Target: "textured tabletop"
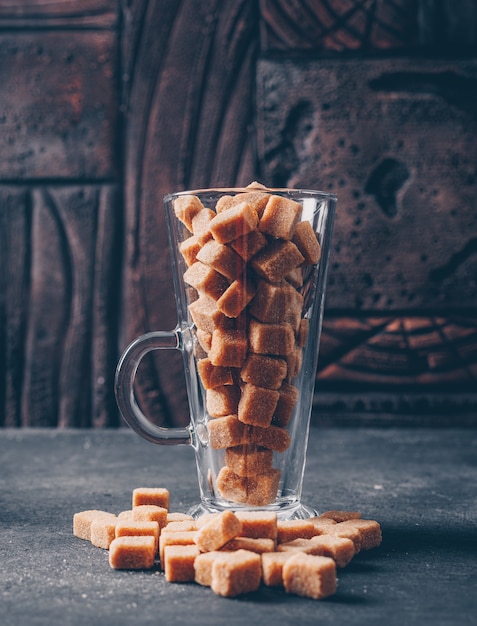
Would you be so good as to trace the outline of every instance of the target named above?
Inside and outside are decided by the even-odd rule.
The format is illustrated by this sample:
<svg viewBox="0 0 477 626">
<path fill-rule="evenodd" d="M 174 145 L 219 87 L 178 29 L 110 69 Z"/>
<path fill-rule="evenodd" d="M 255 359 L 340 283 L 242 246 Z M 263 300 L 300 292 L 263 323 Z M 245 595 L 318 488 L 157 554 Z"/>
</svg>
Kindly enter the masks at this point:
<svg viewBox="0 0 477 626">
<path fill-rule="evenodd" d="M 167 583 L 161 571 L 115 571 L 110 568 L 106 552 L 72 536 L 73 513 L 87 509 L 103 509 L 116 513 L 131 507 L 131 490 L 141 486 L 163 486 L 171 490 L 171 510 L 185 511 L 196 502 L 198 492 L 192 448 L 184 447 L 159 447 L 144 441 L 129 430 L 110 431 L 0 430 L 0 609 L 2 626 L 44 625 L 120 625 L 166 624 L 223 625 L 269 623 L 280 624 L 413 625 L 477 625 L 477 430 L 467 429 L 315 429 L 311 431 L 303 499 L 321 511 L 338 508 L 362 511 L 362 516 L 380 521 L 384 538 L 380 548 L 358 554 L 347 568 L 338 571 L 338 592 L 332 597 L 319 601 L 288 595 L 281 589 L 261 587 L 259 591 L 234 599 L 221 598 L 207 588 L 194 584 Z"/>
</svg>

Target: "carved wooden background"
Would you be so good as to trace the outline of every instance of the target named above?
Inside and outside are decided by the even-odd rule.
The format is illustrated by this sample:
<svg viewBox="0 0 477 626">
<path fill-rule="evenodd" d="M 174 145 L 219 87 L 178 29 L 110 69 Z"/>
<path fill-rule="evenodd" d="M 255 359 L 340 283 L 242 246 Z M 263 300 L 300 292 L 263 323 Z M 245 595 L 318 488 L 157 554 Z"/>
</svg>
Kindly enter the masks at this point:
<svg viewBox="0 0 477 626">
<path fill-rule="evenodd" d="M 128 341 L 148 330 L 173 328 L 175 321 L 166 233 L 162 213 L 162 196 L 172 190 L 209 186 L 244 185 L 255 179 L 271 185 L 331 189 L 339 198 L 317 383 L 315 421 L 338 423 L 477 423 L 477 6 L 473 0 L 245 0 L 0 0 L 0 424 L 6 426 L 113 427 L 120 424 L 113 393 L 114 366 Z M 152 356 L 141 369 L 138 396 L 147 412 L 161 424 L 187 423 L 188 416 L 180 358 Z"/>
</svg>

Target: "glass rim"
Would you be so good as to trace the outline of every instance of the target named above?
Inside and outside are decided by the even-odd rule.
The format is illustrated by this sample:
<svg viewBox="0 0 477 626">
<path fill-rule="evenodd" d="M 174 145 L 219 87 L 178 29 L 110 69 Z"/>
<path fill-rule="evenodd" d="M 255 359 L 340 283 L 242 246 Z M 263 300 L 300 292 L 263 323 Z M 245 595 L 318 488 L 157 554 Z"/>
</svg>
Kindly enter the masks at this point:
<svg viewBox="0 0 477 626">
<path fill-rule="evenodd" d="M 231 193 L 252 193 L 256 192 L 271 193 L 278 193 L 292 195 L 301 195 L 306 196 L 319 197 L 331 200 L 337 201 L 337 194 L 330 192 L 326 192 L 319 190 L 304 188 L 277 188 L 261 186 L 254 187 L 249 186 L 247 187 L 216 187 L 185 190 L 169 193 L 164 196 L 164 202 L 168 202 L 175 198 L 188 195 L 198 195 L 208 193 L 224 194 Z"/>
</svg>

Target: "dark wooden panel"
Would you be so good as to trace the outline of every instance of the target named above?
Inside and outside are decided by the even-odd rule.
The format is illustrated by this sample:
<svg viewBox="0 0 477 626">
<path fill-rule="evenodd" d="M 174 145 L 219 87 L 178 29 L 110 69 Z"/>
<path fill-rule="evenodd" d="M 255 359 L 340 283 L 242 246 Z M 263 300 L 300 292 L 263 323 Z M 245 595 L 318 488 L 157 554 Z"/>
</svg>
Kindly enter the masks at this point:
<svg viewBox="0 0 477 626">
<path fill-rule="evenodd" d="M 264 182 L 281 186 L 309 186 L 337 192 L 338 206 L 330 268 L 315 404 L 320 413 L 348 415 L 350 420 L 365 421 L 384 413 L 405 420 L 438 412 L 441 420 L 451 406 L 463 420 L 476 408 L 477 348 L 477 216 L 475 199 L 477 190 L 476 115 L 476 65 L 473 59 L 430 61 L 402 57 L 376 60 L 354 59 L 303 61 L 274 60 L 260 61 L 258 77 L 258 126 L 259 152 Z"/>
<path fill-rule="evenodd" d="M 364 421 L 367 416 L 457 408 L 461 415 L 475 407 L 477 290 L 476 133 L 476 71 L 475 58 L 477 6 L 473 0 L 361 0 L 224 1 L 112 0 L 2 0 L 0 4 L 0 259 L 0 424 L 11 426 L 115 426 L 118 420 L 113 394 L 113 374 L 120 347 L 147 330 L 172 328 L 176 321 L 162 201 L 165 192 L 194 187 L 245 184 L 260 178 L 268 184 L 330 188 L 337 192 L 339 201 L 317 387 L 329 395 L 317 398 L 317 404 Z M 148 358 L 141 369 L 140 400 L 156 421 L 166 425 L 189 421 L 180 354 Z M 258 97 L 255 101 L 255 64 L 260 46 L 264 53 L 281 53 L 258 67 Z M 408 57 L 365 59 L 390 50 Z M 289 63 L 287 56 L 309 55 L 309 63 Z M 439 50 L 439 58 L 412 56 L 423 50 Z M 441 55 L 463 49 L 468 59 Z M 123 178 L 126 219 L 122 230 Z"/>
<path fill-rule="evenodd" d="M 24 371 L 24 356 L 30 265 L 29 253 L 30 219 L 31 221 L 29 195 L 25 189 L 0 187 L 0 425 L 5 426 L 21 426 L 21 399 Z"/>
<path fill-rule="evenodd" d="M 116 26 L 118 16 L 118 0 L 1 0 L 0 5 L 0 27 L 16 27 L 20 28 L 31 27 L 96 27 L 106 28 Z"/>
<path fill-rule="evenodd" d="M 1 340 L 3 371 L 2 379 L 5 426 L 69 426 L 73 427 L 106 426 L 117 423 L 117 412 L 114 405 L 113 382 L 116 355 L 117 317 L 116 310 L 120 276 L 118 235 L 121 216 L 117 209 L 117 189 L 110 187 L 71 187 L 24 190 L 2 188 L 0 205 L 2 244 L 0 251 L 3 284 L 6 288 L 1 310 L 2 328 L 6 329 Z"/>
<path fill-rule="evenodd" d="M 90 349 L 91 377 L 91 427 L 117 426 L 119 419 L 114 393 L 114 375 L 118 358 L 118 347 L 117 343 L 120 313 L 122 240 L 123 232 L 122 196 L 117 186 L 104 186 L 96 190 L 95 200 L 97 204 L 96 229 L 92 234 L 94 242 L 93 289 L 91 317 Z"/>
<path fill-rule="evenodd" d="M 477 316 L 454 315 L 449 317 L 396 315 L 392 314 L 356 317 L 327 315 L 324 320 L 314 399 L 314 421 L 319 424 L 403 424 L 446 426 L 455 424 L 475 425 L 477 412 Z"/>
<path fill-rule="evenodd" d="M 261 24 L 261 44 L 264 51 L 329 51 L 383 49 L 408 47 L 416 44 L 418 32 L 418 8 L 416 0 L 264 0 L 260 0 Z"/>
<path fill-rule="evenodd" d="M 427 47 L 431 47 L 441 52 L 445 49 L 450 50 L 473 50 L 477 50 L 477 3 L 473 0 L 461 0 L 457 3 L 453 0 L 419 0 L 418 5 L 419 45 Z"/>
<path fill-rule="evenodd" d="M 280 52 L 292 55 L 298 51 L 304 53 L 322 53 L 351 51 L 360 53 L 372 51 L 403 50 L 414 52 L 418 49 L 437 50 L 439 54 L 458 50 L 475 51 L 477 44 L 477 6 L 474 0 L 462 0 L 457 3 L 452 0 L 260 0 L 261 26 L 261 47 L 266 52 Z"/>
<path fill-rule="evenodd" d="M 117 176 L 117 113 L 115 36 L 113 32 L 49 31 L 0 31 L 0 119 L 2 131 L 0 135 L 0 177 L 4 180 L 48 178 L 101 180 Z"/>
<path fill-rule="evenodd" d="M 31 255 L 29 305 L 27 312 L 26 342 L 24 359 L 24 378 L 22 392 L 21 421 L 24 426 L 43 426 L 65 424 L 60 415 L 60 405 L 79 392 L 78 384 L 81 379 L 85 383 L 84 375 L 71 377 L 71 367 L 62 367 L 68 328 L 74 329 L 78 321 L 78 313 L 73 313 L 73 326 L 69 326 L 69 315 L 72 310 L 72 299 L 83 296 L 72 266 L 74 253 L 70 250 L 66 230 L 68 226 L 61 218 L 61 211 L 48 190 L 33 192 L 32 203 L 31 247 L 29 251 Z M 66 357 L 83 355 L 86 347 L 80 340 L 80 344 L 66 348 Z M 70 375 L 69 380 L 70 393 L 64 396 L 67 371 Z M 88 271 L 87 266 L 80 269 L 75 262 L 76 272 L 86 276 Z M 89 395 L 88 385 L 82 389 L 82 397 L 85 401 Z M 79 410 L 90 409 L 82 401 Z M 70 354 L 74 347 L 76 354 Z"/>
<path fill-rule="evenodd" d="M 162 199 L 167 192 L 188 188 L 247 184 L 254 179 L 255 161 L 252 142 L 254 63 L 258 40 L 258 23 L 255 3 L 249 0 L 204 3 L 197 0 L 187 0 L 181 3 L 139 2 L 127 8 L 124 19 L 123 48 L 127 82 L 124 95 L 126 114 L 126 171 L 125 186 L 126 234 L 125 283 L 121 345 L 148 330 L 168 330 L 175 326 L 176 320 Z M 154 420 L 167 424 L 170 420 L 185 424 L 189 418 L 180 359 L 162 355 L 145 363 L 138 395 Z"/>
<path fill-rule="evenodd" d="M 349 382 L 356 387 L 366 385 L 368 391 L 371 387 L 437 389 L 477 391 L 477 317 L 456 316 L 452 317 L 412 317 L 388 315 L 383 317 L 343 318 L 327 317 L 324 323 L 318 377 L 320 384 Z"/>
<path fill-rule="evenodd" d="M 477 303 L 477 142 L 477 63 L 473 60 L 435 61 L 392 58 L 386 60 L 266 61 L 260 61 L 258 83 L 258 139 L 264 181 L 278 186 L 313 187 L 336 192 L 339 197 L 329 277 L 327 305 L 330 309 L 354 311 L 433 311 L 476 309 Z"/>
</svg>

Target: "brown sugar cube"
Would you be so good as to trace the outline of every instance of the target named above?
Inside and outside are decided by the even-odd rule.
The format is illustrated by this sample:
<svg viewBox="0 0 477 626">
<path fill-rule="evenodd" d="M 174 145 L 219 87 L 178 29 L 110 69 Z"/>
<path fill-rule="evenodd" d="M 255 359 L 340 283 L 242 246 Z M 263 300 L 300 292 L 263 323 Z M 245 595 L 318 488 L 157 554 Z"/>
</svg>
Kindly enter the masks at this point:
<svg viewBox="0 0 477 626">
<path fill-rule="evenodd" d="M 247 337 L 248 335 L 248 326 L 250 317 L 248 313 L 248 309 L 246 307 L 236 318 L 230 319 L 233 323 L 233 327 L 235 330 L 239 330 L 244 332 Z"/>
<path fill-rule="evenodd" d="M 199 549 L 194 545 L 169 545 L 164 548 L 164 563 L 163 568 L 167 582 L 189 582 L 194 581 L 195 576 L 194 563 L 195 559 L 199 554 Z"/>
<path fill-rule="evenodd" d="M 225 463 L 229 469 L 240 476 L 252 476 L 269 471 L 272 467 L 273 455 L 273 451 L 265 448 L 261 448 L 254 445 L 245 444 L 239 446 L 227 448 L 225 454 Z"/>
<path fill-rule="evenodd" d="M 259 387 L 248 383 L 244 385 L 238 406 L 238 419 L 243 423 L 266 428 L 270 425 L 279 396 L 279 392 L 275 390 Z"/>
<path fill-rule="evenodd" d="M 185 240 L 179 245 L 179 249 L 183 257 L 185 262 L 188 267 L 192 265 L 197 259 L 197 253 L 201 250 L 201 245 L 197 237 L 193 235 Z"/>
<path fill-rule="evenodd" d="M 133 489 L 132 498 L 132 507 L 143 505 L 155 505 L 169 510 L 170 492 L 165 488 L 157 487 L 153 488 L 147 487 L 141 487 Z"/>
<path fill-rule="evenodd" d="M 287 366 L 287 376 L 288 380 L 295 378 L 299 373 L 301 369 L 303 361 L 303 353 L 302 349 L 297 345 L 295 345 L 286 356 Z"/>
<path fill-rule="evenodd" d="M 266 552 L 272 552 L 275 548 L 275 543 L 273 539 L 264 538 L 236 537 L 227 543 L 221 550 L 224 551 L 235 551 L 241 549 L 248 550 L 260 554 Z"/>
<path fill-rule="evenodd" d="M 303 268 L 300 266 L 294 268 L 285 276 L 285 280 L 291 284 L 294 288 L 299 289 L 303 286 L 304 282 L 303 272 Z"/>
<path fill-rule="evenodd" d="M 228 367 L 214 366 L 211 362 L 209 358 L 202 358 L 197 363 L 197 370 L 203 385 L 205 389 L 212 389 L 226 385 L 231 385 L 234 381 L 231 369 Z"/>
<path fill-rule="evenodd" d="M 92 545 L 104 549 L 108 549 L 115 536 L 117 518 L 109 518 L 109 516 L 100 516 L 93 519 L 91 523 L 91 530 L 90 532 Z"/>
<path fill-rule="evenodd" d="M 251 207 L 255 209 L 259 217 L 262 215 L 267 203 L 270 196 L 268 193 L 264 193 L 261 191 L 250 191 L 235 195 L 235 202 L 247 202 Z"/>
<path fill-rule="evenodd" d="M 273 503 L 276 499 L 281 476 L 281 470 L 273 468 L 268 471 L 246 479 L 247 481 L 247 503 L 254 506 L 264 506 Z"/>
<path fill-rule="evenodd" d="M 239 237 L 230 243 L 231 246 L 242 259 L 247 262 L 267 244 L 267 239 L 259 230 L 254 230 Z"/>
<path fill-rule="evenodd" d="M 283 452 L 289 448 L 290 444 L 290 435 L 287 430 L 277 426 L 271 425 L 267 428 L 256 426 L 249 426 L 250 430 L 248 433 L 248 442 L 270 449 L 276 452 Z"/>
<path fill-rule="evenodd" d="M 214 239 L 219 243 L 225 244 L 234 240 L 241 236 L 250 232 L 256 228 L 258 224 L 258 216 L 256 210 L 251 207 L 248 203 L 243 202 L 216 214 L 209 226 Z"/>
<path fill-rule="evenodd" d="M 212 239 L 203 246 L 197 255 L 197 260 L 209 266 L 227 278 L 232 281 L 239 277 L 242 273 L 244 269 L 244 264 L 242 258 L 230 247 L 219 243 Z"/>
<path fill-rule="evenodd" d="M 196 332 L 196 336 L 198 343 L 200 347 L 206 355 L 210 351 L 212 338 L 212 332 L 205 331 L 198 327 L 197 326 Z"/>
<path fill-rule="evenodd" d="M 205 208 L 197 196 L 191 195 L 178 196 L 174 201 L 174 212 L 176 216 L 186 227 L 192 233 L 192 218 L 200 211 Z"/>
<path fill-rule="evenodd" d="M 194 520 L 185 519 L 185 520 L 172 521 L 168 522 L 165 527 L 167 530 L 167 532 L 176 532 L 193 531 L 197 530 L 197 526 Z"/>
<path fill-rule="evenodd" d="M 216 213 L 219 213 L 224 211 L 230 208 L 236 204 L 238 203 L 236 202 L 235 201 L 235 197 L 230 195 L 223 195 L 217 200 L 215 208 Z"/>
<path fill-rule="evenodd" d="M 287 542 L 281 543 L 277 545 L 277 552 L 303 552 L 309 554 L 315 554 L 312 541 L 312 538 L 297 538 Z"/>
<path fill-rule="evenodd" d="M 287 311 L 284 317 L 283 321 L 289 323 L 292 327 L 296 337 L 299 332 L 302 316 L 302 308 L 296 305 L 290 307 Z"/>
<path fill-rule="evenodd" d="M 254 208 L 257 213 L 258 217 L 261 218 L 269 199 L 269 194 L 251 192 L 244 195 L 247 202 Z"/>
<path fill-rule="evenodd" d="M 211 233 L 210 230 L 203 230 L 203 232 L 202 233 L 197 235 L 198 240 L 201 247 L 204 245 L 213 238 Z"/>
<path fill-rule="evenodd" d="M 211 238 L 212 236 L 209 230 L 209 226 L 210 222 L 215 216 L 215 212 L 208 208 L 204 208 L 195 214 L 192 218 L 191 222 L 191 226 L 193 234 L 199 238 L 203 243 L 209 237 Z"/>
<path fill-rule="evenodd" d="M 73 534 L 78 538 L 89 541 L 91 540 L 91 525 L 94 519 L 105 517 L 111 520 L 116 520 L 116 516 L 114 514 L 99 510 L 87 510 L 81 512 L 75 513 L 73 517 Z"/>
<path fill-rule="evenodd" d="M 208 414 L 212 417 L 221 417 L 237 413 L 241 393 L 240 388 L 234 385 L 226 385 L 206 390 L 206 406 Z"/>
<path fill-rule="evenodd" d="M 350 539 L 342 538 L 329 535 L 317 536 L 308 539 L 298 538 L 287 543 L 279 544 L 277 550 L 281 552 L 303 552 L 307 554 L 330 557 L 335 561 L 338 567 L 346 567 L 352 559 L 355 554 L 354 545 Z"/>
<path fill-rule="evenodd" d="M 241 379 L 246 383 L 250 383 L 257 386 L 272 389 L 279 389 L 287 373 L 287 365 L 286 361 L 280 358 L 254 353 L 250 353 L 243 367 L 240 372 Z"/>
<path fill-rule="evenodd" d="M 336 525 L 336 523 L 333 519 L 317 517 L 313 517 L 309 519 L 313 524 L 315 528 L 315 534 L 318 535 L 327 534 L 330 526 L 332 525 Z"/>
<path fill-rule="evenodd" d="M 290 199 L 275 195 L 270 196 L 260 219 L 259 227 L 260 231 L 264 232 L 274 237 L 286 240 L 291 239 L 294 233 L 296 225 L 301 216 L 302 210 L 302 205 Z"/>
<path fill-rule="evenodd" d="M 294 232 L 292 237 L 292 241 L 297 247 L 304 258 L 304 265 L 314 265 L 318 263 L 321 257 L 321 248 L 316 234 L 308 221 L 303 221 L 296 224 Z"/>
<path fill-rule="evenodd" d="M 236 511 L 236 515 L 242 523 L 242 527 L 241 536 L 253 538 L 264 538 L 271 539 L 276 543 L 277 533 L 277 513 L 274 511 Z"/>
<path fill-rule="evenodd" d="M 252 182 L 248 184 L 246 188 L 249 189 L 255 189 L 266 190 L 267 188 L 265 185 L 257 181 L 252 181 Z"/>
<path fill-rule="evenodd" d="M 353 542 L 355 549 L 355 554 L 359 553 L 361 549 L 362 543 L 362 537 L 361 533 L 357 528 L 353 527 L 343 527 L 340 525 L 346 522 L 344 522 L 333 525 L 330 525 L 325 534 L 327 535 L 331 535 L 349 539 Z"/>
<path fill-rule="evenodd" d="M 297 247 L 304 258 L 304 263 L 307 265 L 313 265 L 319 262 L 321 255 L 321 248 L 316 235 L 311 225 L 307 220 L 296 224 L 292 240 Z"/>
<path fill-rule="evenodd" d="M 234 196 L 229 195 L 225 195 L 220 198 L 219 199 L 216 204 L 216 211 L 219 212 L 223 211 L 243 202 L 247 202 L 261 215 L 265 207 L 268 200 L 269 194 L 264 193 L 261 191 L 257 191 L 251 187 L 254 191 L 238 193 Z M 264 191 L 267 188 L 263 187 Z"/>
<path fill-rule="evenodd" d="M 234 196 L 230 195 L 223 195 L 218 200 L 215 208 L 217 213 L 221 212 L 244 202 L 248 203 L 256 210 L 260 209 L 260 206 L 263 205 L 263 209 L 268 199 L 268 195 L 260 191 L 252 191 L 248 192 L 244 192 L 238 193 Z"/>
<path fill-rule="evenodd" d="M 166 526 L 162 531 L 159 538 L 159 557 L 162 569 L 164 564 L 164 551 L 166 546 L 173 545 L 195 545 L 195 542 L 197 531 L 168 531 Z"/>
<path fill-rule="evenodd" d="M 286 560 L 288 560 L 293 554 L 293 552 L 271 552 L 269 553 L 262 553 L 261 557 L 262 565 L 262 577 L 263 583 L 267 586 L 283 586 L 283 566 Z"/>
<path fill-rule="evenodd" d="M 280 282 L 283 279 L 295 268 L 302 264 L 304 259 L 296 246 L 290 241 L 274 240 L 270 242 L 255 255 L 250 262 L 254 270 L 261 276 L 274 283 Z"/>
<path fill-rule="evenodd" d="M 223 314 L 230 318 L 236 318 L 239 316 L 255 295 L 255 287 L 250 279 L 239 278 L 233 281 L 220 297 L 217 301 L 217 306 Z"/>
<path fill-rule="evenodd" d="M 201 295 L 200 297 L 189 305 L 189 312 L 191 317 L 197 328 L 210 334 L 217 328 L 222 328 L 226 329 L 231 328 L 232 324 L 231 320 L 218 308 L 217 303 L 214 299 L 206 295 Z"/>
<path fill-rule="evenodd" d="M 277 520 L 277 540 L 278 544 L 287 543 L 296 539 L 309 539 L 315 535 L 315 530 L 313 524 L 307 519 L 303 520 L 298 519 L 294 520 Z"/>
<path fill-rule="evenodd" d="M 229 281 L 221 274 L 203 263 L 196 261 L 184 272 L 183 278 L 185 283 L 195 288 L 198 292 L 203 293 L 216 300 L 222 295 L 229 285 Z"/>
<path fill-rule="evenodd" d="M 361 550 L 368 550 L 380 546 L 382 539 L 382 533 L 381 528 L 378 522 L 373 520 L 357 519 L 350 519 L 339 523 L 335 526 L 341 528 L 341 530 L 348 528 L 358 530 L 361 537 Z"/>
<path fill-rule="evenodd" d="M 125 510 L 120 512 L 117 517 L 119 521 L 120 520 L 132 520 L 132 509 L 128 510 Z"/>
<path fill-rule="evenodd" d="M 295 338 L 292 326 L 288 323 L 276 324 L 268 324 L 252 319 L 249 326 L 249 340 L 251 350 L 256 353 L 281 356 L 285 356 L 293 350 L 295 345 Z"/>
<path fill-rule="evenodd" d="M 150 536 L 154 537 L 156 549 L 157 552 L 159 545 L 159 524 L 155 521 L 147 521 L 121 520 L 116 523 L 115 534 L 116 537 L 129 536 Z"/>
<path fill-rule="evenodd" d="M 282 575 L 284 588 L 287 593 L 292 593 L 304 597 L 309 597 L 315 599 L 322 599 L 336 593 L 336 565 L 333 559 L 327 557 L 310 555 L 298 552 L 289 557 L 283 565 Z"/>
<path fill-rule="evenodd" d="M 199 553 L 194 560 L 194 578 L 195 582 L 204 586 L 210 586 L 212 581 L 212 565 L 216 558 L 223 555 L 223 552 L 219 551 L 212 551 L 210 552 Z"/>
<path fill-rule="evenodd" d="M 239 421 L 237 415 L 231 415 L 210 420 L 207 426 L 209 433 L 209 443 L 213 449 L 222 449 L 234 447 L 248 442 L 250 427 Z"/>
<path fill-rule="evenodd" d="M 232 502 L 241 503 L 248 503 L 248 496 L 247 485 L 248 487 L 247 477 L 240 476 L 227 467 L 225 466 L 221 468 L 218 474 L 216 484 L 217 484 L 217 488 L 222 497 Z"/>
<path fill-rule="evenodd" d="M 234 597 L 245 593 L 254 591 L 259 588 L 261 580 L 261 558 L 259 554 L 245 550 L 240 550 L 230 553 L 224 553 L 213 561 L 212 566 L 212 573 L 211 588 L 216 594 L 226 597 Z"/>
<path fill-rule="evenodd" d="M 361 519 L 362 515 L 359 511 L 332 510 L 323 512 L 319 516 L 319 518 L 324 519 L 330 519 L 336 522 L 341 522 L 354 519 Z"/>
<path fill-rule="evenodd" d="M 288 383 L 284 382 L 278 391 L 279 391 L 279 397 L 273 419 L 273 424 L 282 427 L 286 427 L 290 420 L 297 402 L 299 394 L 298 389 L 294 386 Z"/>
<path fill-rule="evenodd" d="M 251 314 L 262 322 L 275 323 L 280 323 L 286 321 L 293 321 L 293 325 L 299 327 L 303 306 L 303 296 L 291 285 L 287 281 L 283 280 L 278 283 L 270 283 L 265 280 L 260 280 L 257 286 L 256 293 L 250 305 L 249 310 Z"/>
<path fill-rule="evenodd" d="M 302 318 L 300 321 L 299 327 L 297 335 L 297 345 L 302 348 L 306 345 L 309 333 L 309 318 Z"/>
<path fill-rule="evenodd" d="M 195 341 L 193 345 L 193 354 L 196 359 L 202 359 L 208 357 L 208 352 L 204 351 L 202 347 L 198 341 Z"/>
<path fill-rule="evenodd" d="M 242 367 L 245 361 L 248 351 L 248 340 L 246 331 L 242 330 L 229 330 L 220 328 L 213 331 L 212 336 L 211 347 L 209 353 L 209 357 L 213 365 L 228 367 Z"/>
<path fill-rule="evenodd" d="M 350 539 L 329 535 L 322 535 L 320 536 L 316 536 L 310 539 L 312 547 L 312 554 L 330 557 L 335 561 L 338 567 L 342 568 L 347 566 L 355 555 L 355 550 L 354 543 Z"/>
<path fill-rule="evenodd" d="M 167 517 L 166 519 L 167 523 L 166 525 L 172 522 L 183 521 L 194 521 L 194 519 L 192 515 L 180 512 L 169 512 L 167 513 Z"/>
<path fill-rule="evenodd" d="M 241 531 L 241 523 L 233 512 L 226 510 L 210 520 L 198 529 L 196 537 L 196 544 L 201 552 L 206 552 L 220 549 L 229 541 L 239 535 Z"/>
<path fill-rule="evenodd" d="M 218 512 L 214 512 L 212 513 L 205 513 L 201 515 L 196 519 L 197 528 L 201 527 L 213 518 L 220 514 Z"/>
<path fill-rule="evenodd" d="M 167 518 L 168 512 L 166 508 L 155 505 L 137 505 L 132 510 L 132 521 L 150 521 L 157 522 L 159 526 L 159 530 L 165 527 L 167 523 Z"/>
<path fill-rule="evenodd" d="M 155 554 L 155 541 L 153 536 L 122 536 L 114 539 L 111 543 L 109 549 L 109 563 L 112 569 L 130 569 L 134 570 L 143 569 L 150 569 L 154 566 Z"/>
<path fill-rule="evenodd" d="M 217 488 L 223 497 L 233 502 L 248 504 L 255 506 L 263 506 L 272 503 L 276 497 L 281 474 L 280 470 L 273 468 L 267 472 L 249 477 L 243 477 L 236 474 L 227 467 L 223 467 L 220 471 L 217 477 Z"/>
</svg>

